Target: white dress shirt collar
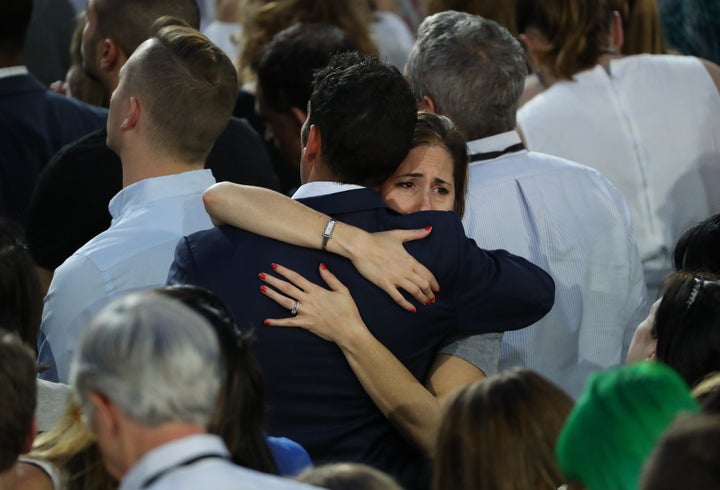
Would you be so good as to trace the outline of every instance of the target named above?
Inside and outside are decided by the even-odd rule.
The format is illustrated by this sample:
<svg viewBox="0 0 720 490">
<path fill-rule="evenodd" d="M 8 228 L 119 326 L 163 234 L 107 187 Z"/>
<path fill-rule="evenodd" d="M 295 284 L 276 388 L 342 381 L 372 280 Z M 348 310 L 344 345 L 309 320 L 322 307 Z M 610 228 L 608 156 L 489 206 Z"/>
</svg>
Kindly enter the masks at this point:
<svg viewBox="0 0 720 490">
<path fill-rule="evenodd" d="M 514 130 L 494 135 L 489 137 L 474 140 L 467 142 L 467 151 L 469 155 L 493 152 L 502 151 L 511 146 L 522 142 L 518 134 L 515 130 Z"/>
<path fill-rule="evenodd" d="M 144 179 L 130 185 L 123 189 L 110 200 L 109 209 L 111 216 L 115 219 L 123 214 L 130 206 L 140 203 L 144 204 L 155 201 L 162 200 L 186 194 L 197 189 L 202 185 L 209 187 L 215 180 L 210 169 L 200 169 L 175 174 Z"/>
<path fill-rule="evenodd" d="M 29 74 L 27 67 L 23 65 L 17 65 L 19 66 L 4 67 L 0 69 L 0 79 L 15 76 L 21 75 L 25 75 Z"/>
<path fill-rule="evenodd" d="M 332 194 L 350 190 L 363 189 L 363 186 L 326 181 L 317 181 L 315 182 L 311 182 L 301 185 L 293 195 L 292 199 L 300 199 Z"/>
<path fill-rule="evenodd" d="M 217 436 L 209 434 L 198 434 L 185 437 L 165 444 L 155 448 L 144 455 L 126 474 L 120 483 L 119 490 L 140 489 L 147 479 L 159 474 L 169 472 L 175 467 L 179 467 L 188 460 L 200 455 L 211 454 L 221 458 L 229 458 L 229 453 L 223 441 Z"/>
</svg>

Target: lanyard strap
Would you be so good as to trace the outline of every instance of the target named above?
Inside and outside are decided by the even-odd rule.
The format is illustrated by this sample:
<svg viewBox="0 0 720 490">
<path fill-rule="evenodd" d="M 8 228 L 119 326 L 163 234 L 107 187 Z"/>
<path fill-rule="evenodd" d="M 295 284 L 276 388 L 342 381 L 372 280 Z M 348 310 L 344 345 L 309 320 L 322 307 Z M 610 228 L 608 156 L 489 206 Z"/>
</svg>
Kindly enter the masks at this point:
<svg viewBox="0 0 720 490">
<path fill-rule="evenodd" d="M 158 480 L 164 477 L 168 474 L 178 469 L 189 466 L 202 460 L 211 459 L 219 459 L 228 460 L 228 456 L 218 453 L 204 453 L 185 460 L 175 465 L 160 471 L 147 479 L 143 483 L 140 487 L 141 489 L 145 489 L 151 486 Z"/>
<path fill-rule="evenodd" d="M 496 158 L 505 154 L 516 152 L 525 149 L 525 145 L 521 142 L 512 145 L 500 151 L 487 152 L 475 153 L 470 155 L 470 162 L 474 162 L 488 160 Z"/>
</svg>

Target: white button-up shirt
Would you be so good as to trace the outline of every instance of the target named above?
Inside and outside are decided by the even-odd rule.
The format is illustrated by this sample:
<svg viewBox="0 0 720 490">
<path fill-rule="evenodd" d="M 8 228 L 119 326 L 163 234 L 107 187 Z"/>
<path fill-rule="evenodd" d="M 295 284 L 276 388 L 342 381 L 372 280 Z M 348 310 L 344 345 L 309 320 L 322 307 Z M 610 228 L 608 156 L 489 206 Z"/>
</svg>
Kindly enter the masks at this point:
<svg viewBox="0 0 720 490">
<path fill-rule="evenodd" d="M 586 378 L 591 372 L 623 363 L 636 325 L 646 316 L 648 308 L 641 262 L 633 236 L 629 213 L 624 200 L 616 188 L 595 170 L 555 157 L 522 150 L 470 165 L 464 224 L 467 234 L 485 249 L 501 248 L 527 259 L 547 271 L 556 283 L 555 305 L 542 320 L 527 328 L 503 334 L 499 369 L 522 366 L 538 371 L 576 397 L 581 392 Z M 521 141 L 513 131 L 468 143 L 469 153 L 500 151 Z M 466 342 L 476 342 L 471 336 Z"/>
<path fill-rule="evenodd" d="M 89 241 L 57 268 L 45 299 L 41 329 L 39 363 L 51 365 L 51 369 L 40 375 L 49 380 L 67 382 L 70 359 L 82 330 L 93 315 L 111 300 L 127 292 L 164 286 L 174 255 L 175 245 L 183 236 L 212 227 L 212 223 L 202 204 L 202 192 L 216 181 L 209 170 L 195 170 L 177 174 L 141 180 L 123 189 L 110 201 L 109 209 L 113 219 L 110 228 Z"/>
</svg>

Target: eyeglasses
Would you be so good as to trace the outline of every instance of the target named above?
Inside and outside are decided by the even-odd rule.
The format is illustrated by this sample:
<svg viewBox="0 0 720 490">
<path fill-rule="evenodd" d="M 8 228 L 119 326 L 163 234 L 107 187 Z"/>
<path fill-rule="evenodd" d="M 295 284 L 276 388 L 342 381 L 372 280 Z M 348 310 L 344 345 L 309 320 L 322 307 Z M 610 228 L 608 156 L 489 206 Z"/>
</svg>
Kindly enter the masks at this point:
<svg viewBox="0 0 720 490">
<path fill-rule="evenodd" d="M 709 280 L 698 277 L 693 277 L 693 286 L 689 295 L 686 305 L 686 311 L 688 311 L 695 301 L 699 293 L 702 288 L 707 286 L 712 285 L 720 287 L 720 282 L 715 280 Z"/>
</svg>

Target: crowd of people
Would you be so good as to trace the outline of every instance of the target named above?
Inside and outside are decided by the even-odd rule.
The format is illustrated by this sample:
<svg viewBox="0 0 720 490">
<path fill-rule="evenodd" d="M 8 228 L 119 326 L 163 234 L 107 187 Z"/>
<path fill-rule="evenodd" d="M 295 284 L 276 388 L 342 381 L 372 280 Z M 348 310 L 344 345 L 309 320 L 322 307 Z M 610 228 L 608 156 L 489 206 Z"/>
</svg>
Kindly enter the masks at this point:
<svg viewBox="0 0 720 490">
<path fill-rule="evenodd" d="M 662 0 L 518 0 L 514 1 L 310 0 L 62 0 L 19 0 L 0 7 L 0 487 L 34 490 L 239 489 L 502 490 L 719 488 L 720 420 L 720 65 L 711 8 Z"/>
</svg>

